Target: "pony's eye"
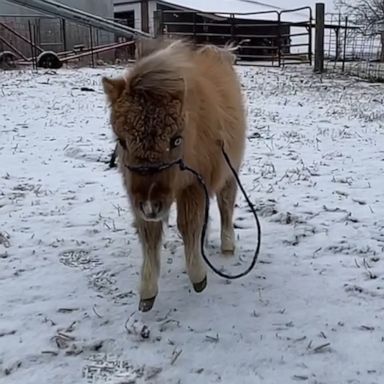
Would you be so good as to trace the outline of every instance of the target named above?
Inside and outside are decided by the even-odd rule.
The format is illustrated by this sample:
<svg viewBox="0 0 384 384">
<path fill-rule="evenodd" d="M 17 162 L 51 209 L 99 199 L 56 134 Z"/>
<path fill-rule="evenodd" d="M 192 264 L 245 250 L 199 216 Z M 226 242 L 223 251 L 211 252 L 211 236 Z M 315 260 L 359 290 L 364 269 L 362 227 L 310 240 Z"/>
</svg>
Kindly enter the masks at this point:
<svg viewBox="0 0 384 384">
<path fill-rule="evenodd" d="M 173 138 L 172 138 L 170 143 L 171 149 L 177 147 L 181 145 L 182 141 L 182 137 L 181 136 L 177 136 Z"/>
<path fill-rule="evenodd" d="M 117 139 L 117 140 L 122 147 L 123 149 L 127 149 L 127 146 L 125 140 L 124 140 L 120 138 Z"/>
</svg>

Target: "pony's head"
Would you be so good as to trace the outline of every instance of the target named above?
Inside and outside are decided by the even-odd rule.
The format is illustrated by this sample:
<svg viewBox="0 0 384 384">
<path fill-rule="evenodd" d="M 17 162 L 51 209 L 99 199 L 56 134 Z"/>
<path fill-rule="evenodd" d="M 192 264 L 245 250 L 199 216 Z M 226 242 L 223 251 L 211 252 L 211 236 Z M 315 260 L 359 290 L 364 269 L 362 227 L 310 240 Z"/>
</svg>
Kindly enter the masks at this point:
<svg viewBox="0 0 384 384">
<path fill-rule="evenodd" d="M 176 166 L 157 172 L 156 170 L 152 172 L 145 171 L 145 167 L 155 167 L 173 162 L 183 157 L 183 151 L 186 122 L 184 108 L 187 74 L 190 69 L 190 50 L 185 43 L 177 41 L 161 47 L 148 55 L 139 59 L 134 67 L 125 78 L 111 79 L 103 78 L 103 87 L 111 105 L 111 124 L 120 146 L 119 156 L 129 194 L 135 210 L 144 220 L 157 221 L 165 218 L 175 197 L 176 176 L 178 171 Z"/>
</svg>

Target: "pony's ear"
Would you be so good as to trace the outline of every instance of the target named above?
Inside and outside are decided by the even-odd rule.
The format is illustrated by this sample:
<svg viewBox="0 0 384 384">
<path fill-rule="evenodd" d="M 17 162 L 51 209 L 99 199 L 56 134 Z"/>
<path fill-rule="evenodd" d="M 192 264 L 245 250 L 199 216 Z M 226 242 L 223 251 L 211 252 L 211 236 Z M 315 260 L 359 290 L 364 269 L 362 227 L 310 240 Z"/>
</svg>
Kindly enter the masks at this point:
<svg viewBox="0 0 384 384">
<path fill-rule="evenodd" d="M 119 97 L 120 97 L 126 86 L 126 82 L 124 78 L 111 79 L 103 76 L 102 81 L 104 92 L 107 96 L 109 101 L 112 103 L 116 102 Z"/>
</svg>

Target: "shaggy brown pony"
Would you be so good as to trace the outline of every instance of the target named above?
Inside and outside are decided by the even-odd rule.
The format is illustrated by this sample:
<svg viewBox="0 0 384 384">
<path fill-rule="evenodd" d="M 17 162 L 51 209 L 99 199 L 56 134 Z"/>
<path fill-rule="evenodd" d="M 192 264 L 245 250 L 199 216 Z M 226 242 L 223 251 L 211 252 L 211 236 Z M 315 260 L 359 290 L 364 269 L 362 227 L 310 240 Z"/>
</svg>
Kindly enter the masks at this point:
<svg viewBox="0 0 384 384">
<path fill-rule="evenodd" d="M 177 203 L 177 225 L 183 239 L 187 271 L 196 293 L 203 291 L 207 284 L 206 271 L 200 251 L 200 242 L 204 218 L 205 199 L 203 190 L 197 179 L 189 172 L 181 171 L 177 165 L 157 173 L 141 174 L 131 171 L 128 167 L 162 164 L 182 159 L 184 163 L 201 174 L 207 186 L 210 197 L 216 195 L 221 218 L 221 248 L 223 253 L 234 254 L 235 240 L 233 225 L 233 214 L 237 188 L 235 181 L 221 151 L 222 144 L 237 171 L 242 161 L 245 144 L 246 122 L 240 84 L 233 66 L 234 56 L 229 50 L 208 45 L 201 48 L 193 47 L 184 41 L 159 41 L 157 45 L 155 39 L 148 48 L 143 47 L 133 68 L 124 77 L 113 79 L 103 78 L 103 87 L 111 106 L 111 124 L 119 143 L 119 165 L 132 208 L 143 252 L 139 310 L 148 312 L 153 306 L 158 290 L 158 281 L 160 265 L 160 251 L 163 224 L 167 219 L 172 202 Z"/>
</svg>

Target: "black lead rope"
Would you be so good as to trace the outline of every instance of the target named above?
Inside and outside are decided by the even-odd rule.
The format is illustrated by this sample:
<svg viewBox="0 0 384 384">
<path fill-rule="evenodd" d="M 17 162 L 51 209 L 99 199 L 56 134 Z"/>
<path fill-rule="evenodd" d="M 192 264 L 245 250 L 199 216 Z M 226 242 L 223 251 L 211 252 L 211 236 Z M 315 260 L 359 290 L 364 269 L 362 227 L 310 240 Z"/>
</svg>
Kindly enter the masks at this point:
<svg viewBox="0 0 384 384">
<path fill-rule="evenodd" d="M 244 271 L 235 275 L 230 275 L 219 270 L 212 264 L 206 255 L 204 250 L 206 234 L 209 217 L 210 200 L 208 190 L 203 178 L 199 173 L 185 164 L 182 159 L 177 160 L 173 162 L 158 165 L 142 166 L 126 166 L 130 170 L 141 174 L 156 173 L 165 170 L 177 164 L 181 171 L 187 171 L 194 175 L 203 189 L 205 197 L 205 212 L 200 244 L 202 257 L 209 267 L 218 275 L 224 278 L 234 280 L 246 276 L 254 267 L 257 261 L 261 244 L 261 226 L 254 205 L 250 200 L 240 180 L 238 175 L 222 145 L 222 152 L 226 162 L 230 169 L 255 219 L 257 230 L 257 246 L 250 266 Z"/>
</svg>

